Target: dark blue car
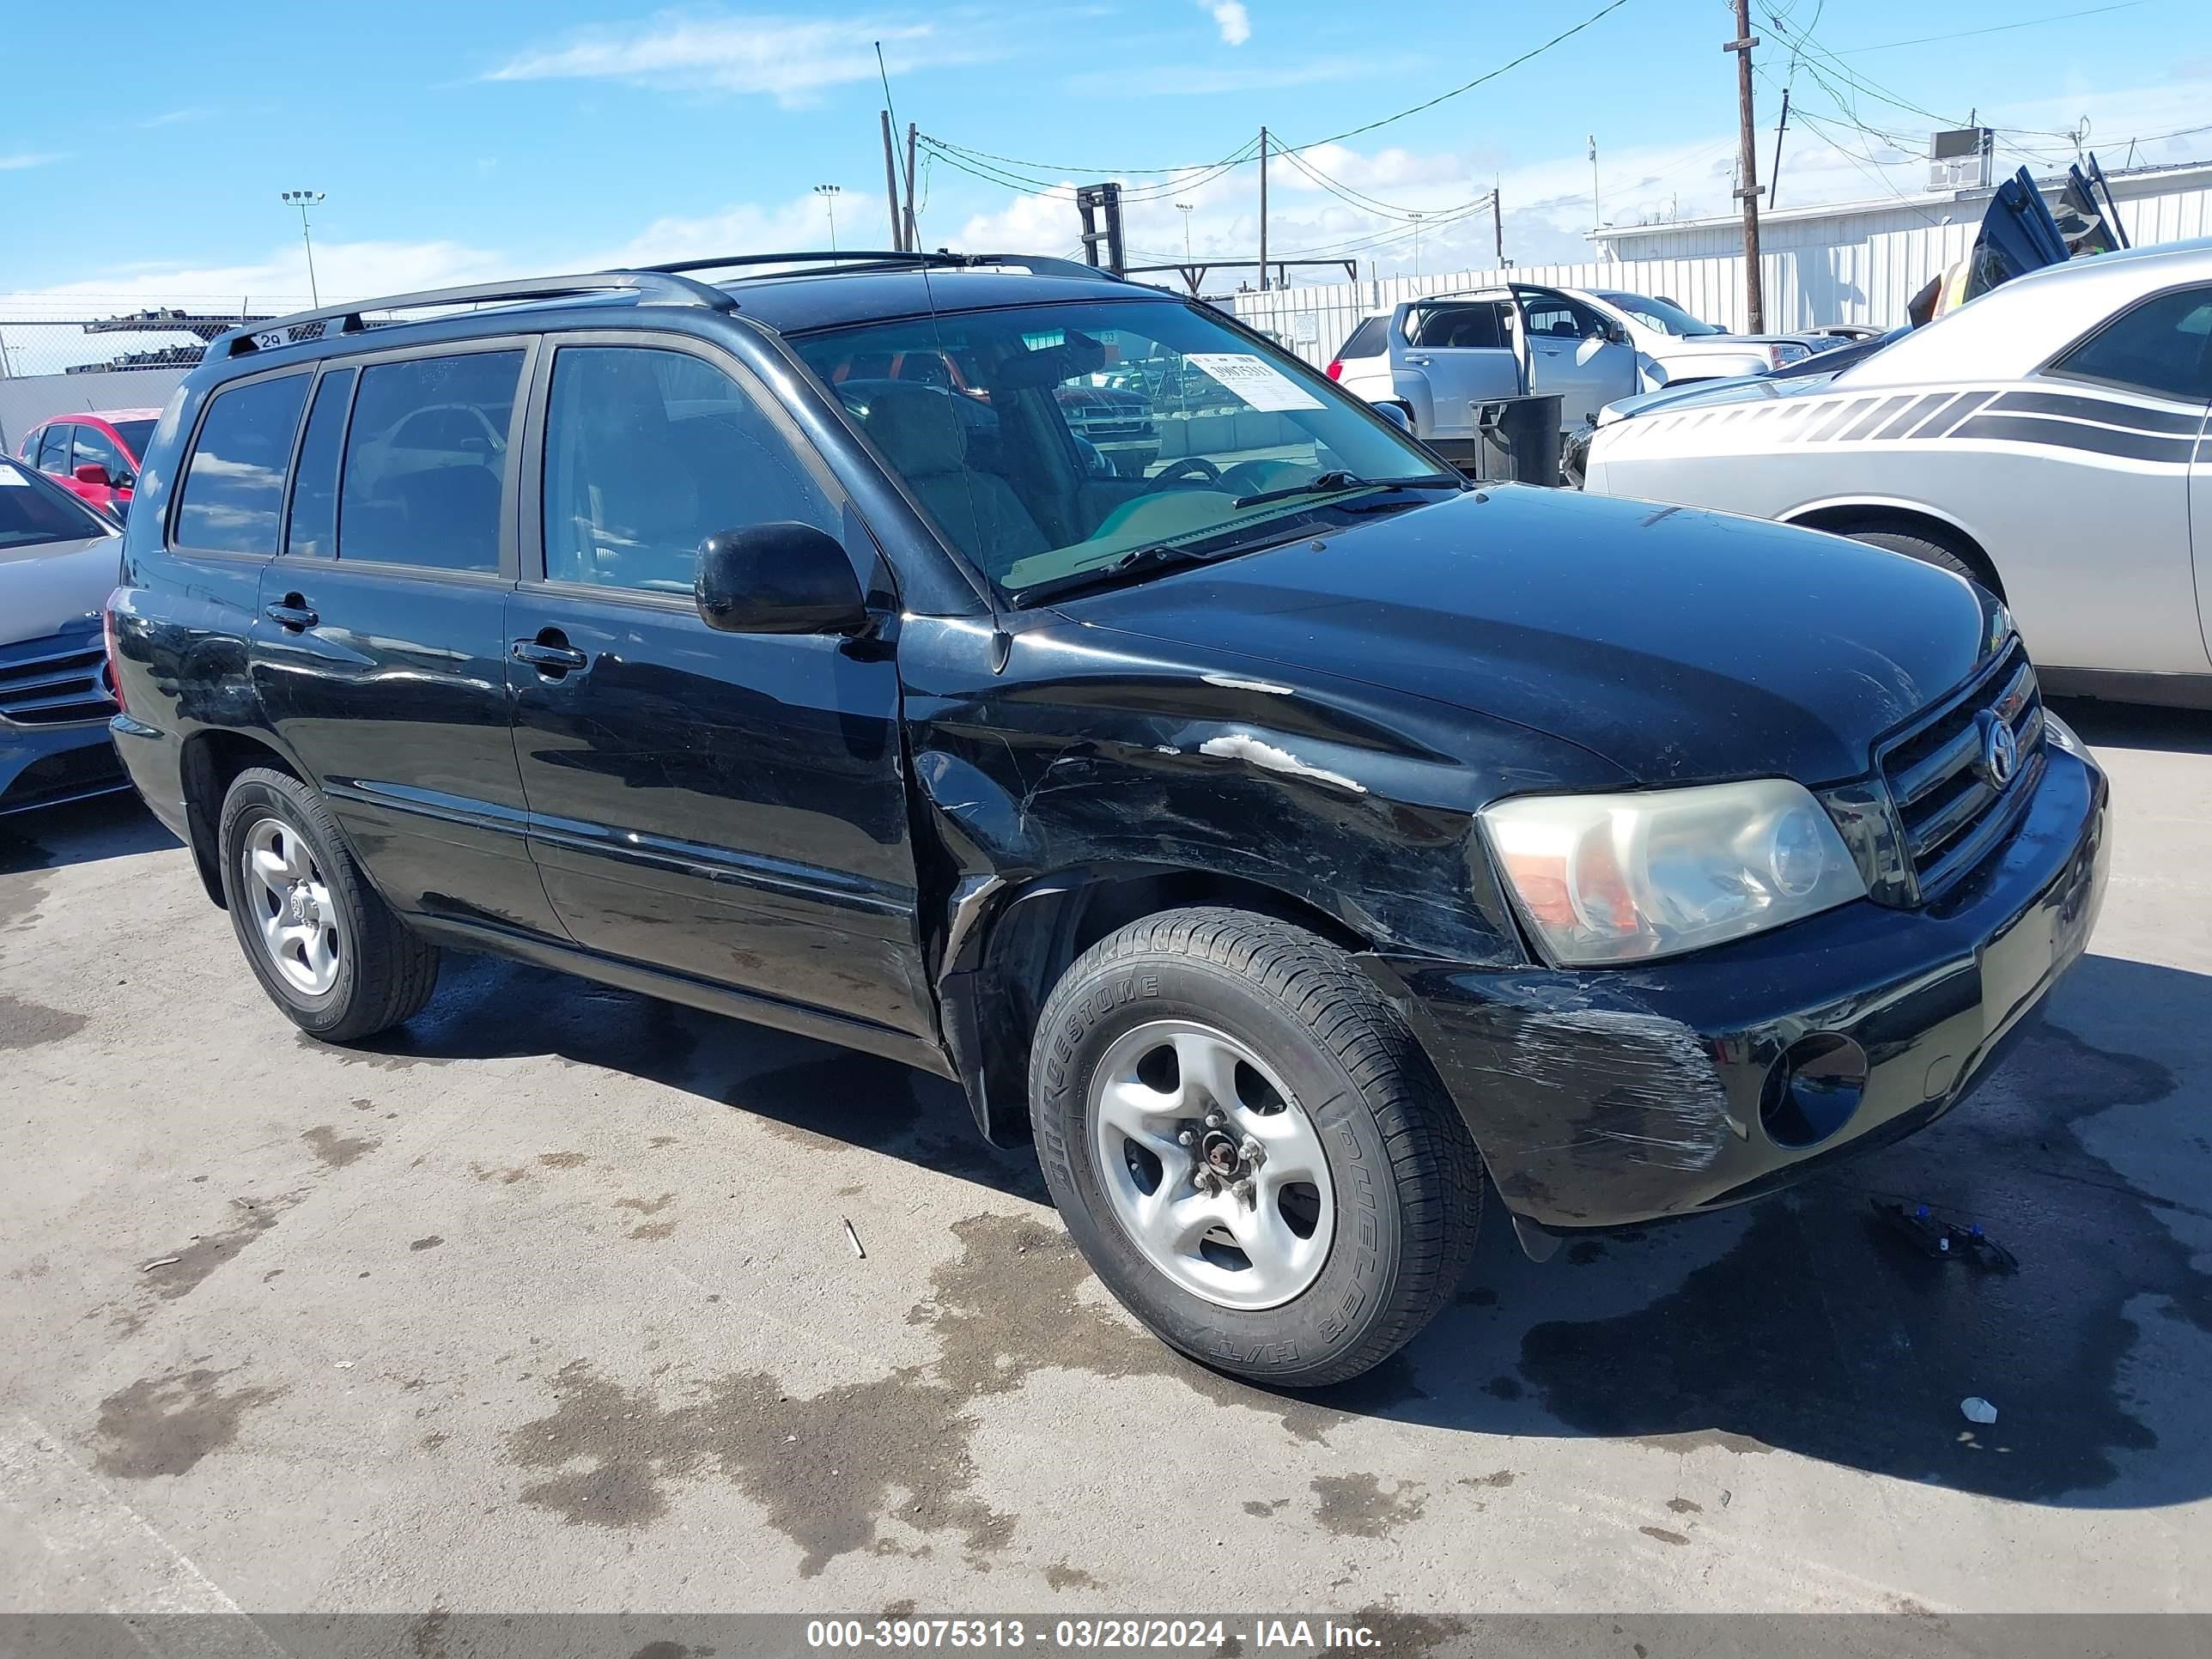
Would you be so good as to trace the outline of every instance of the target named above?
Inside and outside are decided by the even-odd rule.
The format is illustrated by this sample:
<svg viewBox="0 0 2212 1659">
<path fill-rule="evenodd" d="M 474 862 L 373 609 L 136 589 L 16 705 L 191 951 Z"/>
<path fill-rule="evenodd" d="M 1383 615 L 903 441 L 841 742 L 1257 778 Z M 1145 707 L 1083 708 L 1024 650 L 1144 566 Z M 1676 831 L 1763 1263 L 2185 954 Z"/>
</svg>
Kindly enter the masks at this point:
<svg viewBox="0 0 2212 1659">
<path fill-rule="evenodd" d="M 108 685 L 102 633 L 102 606 L 116 581 L 121 547 L 121 527 L 29 467 L 0 456 L 0 816 L 128 788 L 106 723 L 117 709 Z"/>
</svg>

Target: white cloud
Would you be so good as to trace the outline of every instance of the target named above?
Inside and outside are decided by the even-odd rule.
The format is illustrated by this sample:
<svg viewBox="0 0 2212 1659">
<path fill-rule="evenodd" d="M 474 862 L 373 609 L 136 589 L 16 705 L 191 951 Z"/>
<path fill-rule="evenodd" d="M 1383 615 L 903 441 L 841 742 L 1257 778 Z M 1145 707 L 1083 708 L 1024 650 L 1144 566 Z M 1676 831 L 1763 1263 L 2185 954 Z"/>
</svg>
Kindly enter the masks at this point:
<svg viewBox="0 0 2212 1659">
<path fill-rule="evenodd" d="M 1199 0 L 1216 23 L 1222 43 L 1232 46 L 1241 46 L 1249 40 L 1251 32 L 1248 9 L 1243 0 Z"/>
<path fill-rule="evenodd" d="M 876 43 L 880 42 L 892 71 L 987 60 L 1003 51 L 981 32 L 956 38 L 935 25 L 867 17 L 816 20 L 769 15 L 707 17 L 671 12 L 630 28 L 592 30 L 570 37 L 567 43 L 527 50 L 489 72 L 488 80 L 611 79 L 652 87 L 671 87 L 766 96 L 786 106 L 804 104 L 825 88 L 877 78 Z"/>
<path fill-rule="evenodd" d="M 210 312 L 234 312 L 244 304 L 258 313 L 307 308 L 312 303 L 304 249 L 295 243 L 280 246 L 262 259 L 219 265 L 138 265 L 33 291 L 6 294 L 6 309 L 21 316 L 86 317 L 122 313 L 161 305 Z M 314 269 L 325 301 L 494 279 L 530 269 L 512 258 L 448 240 L 328 242 L 317 240 Z"/>
<path fill-rule="evenodd" d="M 24 170 L 48 165 L 65 159 L 65 153 L 49 153 L 20 152 L 12 154 L 0 154 L 0 171 Z"/>
</svg>

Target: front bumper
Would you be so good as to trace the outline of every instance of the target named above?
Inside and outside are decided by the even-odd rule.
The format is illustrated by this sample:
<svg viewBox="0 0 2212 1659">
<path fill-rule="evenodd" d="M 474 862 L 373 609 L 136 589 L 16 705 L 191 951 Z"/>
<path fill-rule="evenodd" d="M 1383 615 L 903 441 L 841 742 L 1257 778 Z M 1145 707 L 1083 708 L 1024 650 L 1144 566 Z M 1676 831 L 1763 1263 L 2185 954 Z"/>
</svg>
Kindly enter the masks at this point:
<svg viewBox="0 0 2212 1659">
<path fill-rule="evenodd" d="M 1377 958 L 1378 975 L 1407 1011 L 1516 1217 L 1555 1230 L 1615 1226 L 1739 1203 L 1800 1179 L 1840 1152 L 1887 1144 L 1956 1106 L 2087 945 L 2102 897 L 2108 869 L 2106 780 L 2094 763 L 2052 745 L 2034 799 L 2014 836 L 1975 873 L 1925 909 L 1895 909 L 1863 901 L 1741 941 L 1639 970 L 1493 970 L 1412 958 Z M 1809 1038 L 1844 1039 L 1864 1058 L 1864 1079 L 1840 1124 L 1808 1141 L 1790 1113 L 1789 1062 L 1826 1046 Z"/>
<path fill-rule="evenodd" d="M 85 799 L 127 789 L 130 786 L 104 721 L 43 726 L 21 726 L 0 721 L 0 817 Z"/>
</svg>

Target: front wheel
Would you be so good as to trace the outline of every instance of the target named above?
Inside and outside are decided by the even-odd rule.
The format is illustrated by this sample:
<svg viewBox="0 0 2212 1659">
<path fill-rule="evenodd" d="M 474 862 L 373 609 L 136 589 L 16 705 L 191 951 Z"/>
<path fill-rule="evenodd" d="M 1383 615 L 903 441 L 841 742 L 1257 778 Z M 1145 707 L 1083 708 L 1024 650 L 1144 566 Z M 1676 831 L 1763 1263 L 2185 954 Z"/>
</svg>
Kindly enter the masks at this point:
<svg viewBox="0 0 2212 1659">
<path fill-rule="evenodd" d="M 1404 1024 L 1345 951 L 1293 925 L 1237 910 L 1194 908 L 1145 918 L 1097 943 L 1068 969 L 1041 1013 L 1032 1054 L 1031 1117 L 1044 1176 L 1075 1242 L 1110 1291 L 1161 1338 L 1208 1365 L 1272 1386 L 1314 1388 L 1359 1376 L 1410 1340 L 1450 1297 L 1474 1247 L 1483 1179 L 1477 1150 Z"/>
</svg>

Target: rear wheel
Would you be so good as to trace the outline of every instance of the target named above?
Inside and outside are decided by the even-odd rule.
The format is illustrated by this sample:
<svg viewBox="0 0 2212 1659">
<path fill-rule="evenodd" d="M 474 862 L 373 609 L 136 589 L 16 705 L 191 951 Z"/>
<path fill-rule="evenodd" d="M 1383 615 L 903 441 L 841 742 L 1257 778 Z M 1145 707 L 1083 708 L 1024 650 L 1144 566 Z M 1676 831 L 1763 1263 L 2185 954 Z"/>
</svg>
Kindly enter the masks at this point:
<svg viewBox="0 0 2212 1659">
<path fill-rule="evenodd" d="M 270 769 L 252 769 L 239 775 L 226 795 L 218 833 L 225 900 L 242 951 L 273 1002 L 305 1031 L 325 1042 L 343 1042 L 370 1036 L 403 1023 L 426 1005 L 437 982 L 439 952 L 414 934 L 364 879 L 319 797 L 294 778 Z"/>
<path fill-rule="evenodd" d="M 1480 1216 L 1482 1173 L 1475 1147 L 1403 1023 L 1344 951 L 1292 925 L 1239 911 L 1206 908 L 1169 912 L 1135 922 L 1091 948 L 1065 975 L 1041 1013 L 1032 1057 L 1032 1121 L 1045 1177 L 1073 1238 L 1109 1291 L 1166 1341 L 1216 1368 L 1274 1386 L 1316 1387 L 1360 1375 L 1412 1339 L 1449 1297 L 1471 1253 Z"/>
</svg>

